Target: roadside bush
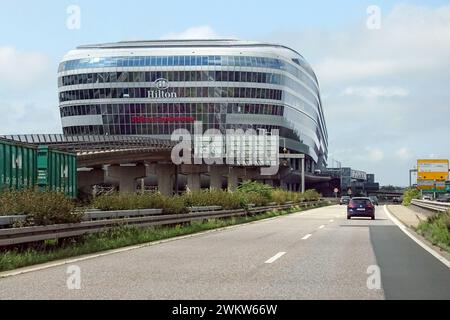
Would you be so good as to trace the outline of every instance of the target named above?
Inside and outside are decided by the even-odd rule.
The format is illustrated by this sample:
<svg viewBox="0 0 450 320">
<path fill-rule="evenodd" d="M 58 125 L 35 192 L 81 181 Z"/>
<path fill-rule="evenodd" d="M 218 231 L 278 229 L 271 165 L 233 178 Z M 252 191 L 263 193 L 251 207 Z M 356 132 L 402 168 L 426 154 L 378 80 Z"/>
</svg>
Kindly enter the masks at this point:
<svg viewBox="0 0 450 320">
<path fill-rule="evenodd" d="M 300 194 L 302 199 L 305 201 L 316 201 L 320 199 L 322 195 L 314 189 L 308 189 L 310 190 L 306 190 L 303 194 Z"/>
<path fill-rule="evenodd" d="M 297 193 L 280 189 L 273 189 L 271 193 L 271 199 L 272 201 L 277 203 L 278 204 L 283 204 L 287 202 L 292 201 L 296 202 L 300 201 L 300 193 Z"/>
<path fill-rule="evenodd" d="M 442 213 L 430 218 L 424 222 L 420 223 L 417 229 L 418 232 L 434 244 L 438 246 L 447 251 L 450 251 L 450 213 Z"/>
<path fill-rule="evenodd" d="M 271 195 L 273 190 L 273 187 L 269 186 L 269 185 L 254 181 L 246 180 L 248 181 L 244 181 L 238 188 L 237 191 L 245 193 L 256 193 L 268 199 L 271 199 Z"/>
<path fill-rule="evenodd" d="M 411 204 L 412 199 L 419 199 L 420 197 L 420 192 L 418 189 L 414 188 L 409 188 L 404 192 L 403 196 L 403 200 L 402 204 L 405 206 L 407 206 Z"/>
<path fill-rule="evenodd" d="M 104 195 L 99 196 L 94 199 L 92 204 L 94 208 L 106 211 L 119 210 L 128 210 L 139 209 L 152 208 L 151 203 L 151 197 L 147 195 L 138 194 L 132 193 L 114 193 L 110 194 Z"/>
<path fill-rule="evenodd" d="M 264 196 L 257 192 L 247 192 L 245 193 L 241 191 L 236 192 L 240 194 L 241 200 L 241 206 L 244 207 L 248 206 L 249 204 L 253 204 L 256 206 L 263 206 L 267 205 L 270 201 L 270 198 L 268 198 Z"/>
<path fill-rule="evenodd" d="M 180 214 L 187 213 L 187 208 L 185 204 L 184 200 L 182 196 L 175 196 L 171 197 L 165 197 L 163 202 L 162 205 L 163 212 L 169 214 Z"/>
<path fill-rule="evenodd" d="M 17 200 L 19 193 L 15 191 L 2 190 L 2 193 L 0 193 L 0 215 L 15 215 L 20 214 L 24 211 L 23 210 L 20 206 L 20 204 Z"/>
<path fill-rule="evenodd" d="M 243 206 L 243 200 L 240 194 L 235 193 L 231 193 L 223 190 L 203 190 L 199 191 L 195 191 L 188 193 L 182 195 L 184 202 L 187 207 L 196 206 L 222 206 L 223 209 L 229 210 L 233 209 L 237 209 Z"/>
<path fill-rule="evenodd" d="M 45 225 L 63 223 L 73 223 L 80 222 L 83 215 L 82 211 L 75 211 L 75 206 L 74 202 L 63 194 L 58 192 L 50 191 L 40 192 L 34 189 L 27 189 L 19 191 L 9 191 L 3 192 L 0 196 L 0 215 L 11 215 L 23 214 L 27 216 L 25 225 Z"/>
<path fill-rule="evenodd" d="M 102 195 L 94 199 L 92 203 L 92 207 L 97 209 L 106 211 L 121 210 L 152 209 L 162 209 L 164 213 L 172 213 L 177 214 L 187 212 L 187 210 L 182 197 L 180 196 L 168 197 L 156 192 L 152 193 L 141 194 L 131 193 L 115 193 L 107 195 Z"/>
<path fill-rule="evenodd" d="M 204 190 L 194 191 L 177 196 L 168 197 L 159 193 L 133 194 L 124 194 L 116 193 L 108 195 L 103 195 L 94 199 L 92 206 L 98 209 L 107 211 L 116 210 L 127 210 L 153 208 L 163 209 L 163 213 L 180 213 L 187 212 L 187 207 L 204 206 L 220 206 L 226 210 L 244 208 L 251 204 L 258 206 L 264 206 L 271 202 L 275 202 L 279 204 L 283 204 L 289 201 L 296 202 L 307 200 L 315 200 L 320 198 L 320 194 L 313 190 L 309 190 L 303 194 L 296 192 L 286 191 L 256 182 L 246 181 L 234 192 L 229 192 L 222 190 Z"/>
</svg>

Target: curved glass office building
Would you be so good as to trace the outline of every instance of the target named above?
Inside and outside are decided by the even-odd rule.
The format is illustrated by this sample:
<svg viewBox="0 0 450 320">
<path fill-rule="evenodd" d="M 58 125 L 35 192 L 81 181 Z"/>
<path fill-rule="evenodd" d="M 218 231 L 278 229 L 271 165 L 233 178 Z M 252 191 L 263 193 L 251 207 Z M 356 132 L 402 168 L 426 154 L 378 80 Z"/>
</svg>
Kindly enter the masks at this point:
<svg viewBox="0 0 450 320">
<path fill-rule="evenodd" d="M 301 152 L 307 155 L 307 166 L 309 170 L 325 166 L 327 155 L 327 131 L 321 103 L 318 81 L 311 67 L 298 52 L 281 45 L 232 40 L 165 40 L 161 41 L 139 41 L 81 46 L 71 51 L 63 58 L 58 70 L 59 104 L 64 135 L 94 134 L 125 135 L 146 135 L 155 137 L 168 138 L 175 129 L 185 128 L 193 132 L 194 121 L 203 121 L 204 128 L 231 129 L 279 129 L 281 140 L 279 145 L 295 152 Z"/>
</svg>

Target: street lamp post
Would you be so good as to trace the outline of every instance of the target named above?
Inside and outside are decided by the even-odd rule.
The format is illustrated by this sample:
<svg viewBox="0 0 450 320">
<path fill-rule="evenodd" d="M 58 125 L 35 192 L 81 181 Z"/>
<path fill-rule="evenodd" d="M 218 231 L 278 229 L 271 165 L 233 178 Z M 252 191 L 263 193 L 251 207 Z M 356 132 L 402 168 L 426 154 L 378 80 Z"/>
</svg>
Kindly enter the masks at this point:
<svg viewBox="0 0 450 320">
<path fill-rule="evenodd" d="M 437 199 L 436 198 L 436 181 L 434 178 L 433 183 L 433 200 Z"/>
</svg>

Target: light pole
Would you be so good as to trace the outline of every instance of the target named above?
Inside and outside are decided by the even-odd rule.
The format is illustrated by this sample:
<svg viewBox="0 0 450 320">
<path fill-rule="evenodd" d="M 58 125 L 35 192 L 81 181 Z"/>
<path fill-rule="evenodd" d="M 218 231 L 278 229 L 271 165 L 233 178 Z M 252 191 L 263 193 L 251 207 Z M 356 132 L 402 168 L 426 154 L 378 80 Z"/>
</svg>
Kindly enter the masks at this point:
<svg viewBox="0 0 450 320">
<path fill-rule="evenodd" d="M 437 199 L 436 198 L 436 179 L 434 179 L 433 182 L 433 200 Z"/>
</svg>

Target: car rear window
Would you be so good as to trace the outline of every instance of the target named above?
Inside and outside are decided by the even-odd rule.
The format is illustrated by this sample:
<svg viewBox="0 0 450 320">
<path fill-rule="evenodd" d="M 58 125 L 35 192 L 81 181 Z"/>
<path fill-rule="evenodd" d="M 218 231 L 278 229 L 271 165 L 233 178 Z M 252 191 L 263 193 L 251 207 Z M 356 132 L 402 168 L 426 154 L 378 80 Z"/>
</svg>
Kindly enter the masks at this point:
<svg viewBox="0 0 450 320">
<path fill-rule="evenodd" d="M 368 199 L 354 199 L 352 200 L 353 204 L 358 205 L 366 205 L 371 204 L 371 201 Z"/>
</svg>

